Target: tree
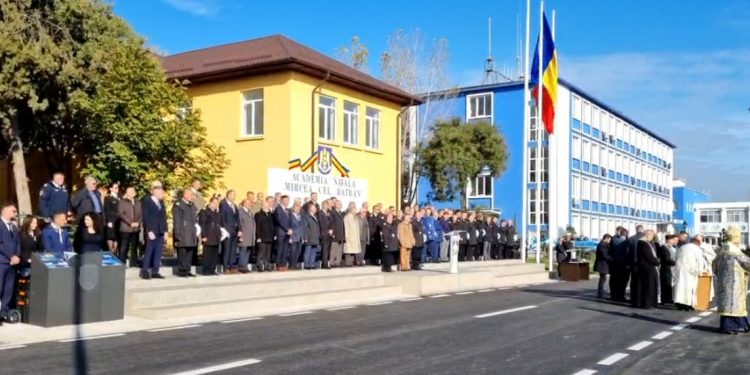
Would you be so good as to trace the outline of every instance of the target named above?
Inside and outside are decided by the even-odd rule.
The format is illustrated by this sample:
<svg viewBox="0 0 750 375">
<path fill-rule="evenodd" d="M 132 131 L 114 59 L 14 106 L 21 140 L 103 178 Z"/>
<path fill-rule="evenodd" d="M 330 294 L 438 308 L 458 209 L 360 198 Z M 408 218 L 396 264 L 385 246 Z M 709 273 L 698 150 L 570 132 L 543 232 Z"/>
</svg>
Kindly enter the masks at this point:
<svg viewBox="0 0 750 375">
<path fill-rule="evenodd" d="M 190 101 L 180 83 L 169 83 L 154 56 L 146 51 L 143 39 L 137 36 L 124 21 L 113 14 L 111 7 L 100 0 L 62 0 L 54 1 L 0 0 L 0 118 L 4 140 L 0 147 L 10 147 L 20 211 L 28 214 L 31 210 L 23 153 L 42 151 L 50 168 L 63 170 L 70 176 L 74 167 L 96 175 L 105 182 L 116 180 L 139 182 L 147 175 L 166 179 L 170 171 L 179 172 L 187 167 L 194 168 L 199 160 L 213 160 L 215 164 L 199 168 L 209 170 L 207 184 L 219 175 L 212 169 L 226 162 L 222 149 L 208 144 L 197 113 L 180 116 Z"/>
<path fill-rule="evenodd" d="M 431 138 L 424 144 L 417 147 L 416 156 L 416 164 L 421 176 L 429 179 L 432 189 L 429 198 L 438 201 L 449 201 L 460 197 L 462 204 L 462 208 L 466 209 L 467 187 L 468 181 L 476 177 L 484 169 L 488 169 L 492 176 L 499 177 L 505 170 L 507 166 L 508 154 L 506 143 L 496 126 L 486 122 L 463 124 L 458 117 L 447 121 L 439 121 L 434 125 Z"/>
<path fill-rule="evenodd" d="M 577 233 L 575 228 L 571 225 L 568 225 L 566 228 L 566 232 L 571 234 L 573 237 L 577 237 Z"/>
<path fill-rule="evenodd" d="M 359 36 L 353 36 L 351 40 L 350 46 L 343 45 L 336 49 L 335 55 L 338 60 L 354 68 L 363 72 L 367 72 L 367 66 L 369 55 L 369 50 L 360 40 Z"/>
</svg>

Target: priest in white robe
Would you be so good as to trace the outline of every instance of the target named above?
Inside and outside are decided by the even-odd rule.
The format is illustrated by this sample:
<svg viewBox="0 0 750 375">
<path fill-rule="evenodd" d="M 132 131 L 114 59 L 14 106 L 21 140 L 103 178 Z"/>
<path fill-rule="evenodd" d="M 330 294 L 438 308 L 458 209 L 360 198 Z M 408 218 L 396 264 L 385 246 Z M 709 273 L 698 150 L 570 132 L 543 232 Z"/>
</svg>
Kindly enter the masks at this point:
<svg viewBox="0 0 750 375">
<path fill-rule="evenodd" d="M 677 250 L 676 255 L 676 264 L 674 268 L 674 298 L 676 307 L 681 310 L 694 310 L 697 304 L 697 296 L 698 278 L 700 274 L 708 270 L 709 266 L 706 261 L 703 255 L 703 251 L 700 246 L 702 242 L 702 236 L 696 235 L 689 243 L 684 245 Z"/>
</svg>

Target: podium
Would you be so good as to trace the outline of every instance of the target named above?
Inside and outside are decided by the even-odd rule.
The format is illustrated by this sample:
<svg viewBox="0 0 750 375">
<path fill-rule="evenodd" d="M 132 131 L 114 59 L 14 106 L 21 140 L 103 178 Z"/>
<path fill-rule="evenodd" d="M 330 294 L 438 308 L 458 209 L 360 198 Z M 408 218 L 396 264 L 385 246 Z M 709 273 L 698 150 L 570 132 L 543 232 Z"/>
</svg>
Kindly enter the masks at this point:
<svg viewBox="0 0 750 375">
<path fill-rule="evenodd" d="M 699 275 L 698 279 L 698 283 L 696 291 L 697 298 L 696 303 L 695 309 L 701 311 L 705 311 L 710 309 L 711 300 L 712 282 L 712 275 L 706 273 Z"/>
<path fill-rule="evenodd" d="M 455 230 L 444 234 L 444 236 L 449 242 L 449 252 L 450 268 L 449 273 L 454 274 L 458 274 L 458 255 L 459 251 L 460 235 L 466 231 Z"/>
<path fill-rule="evenodd" d="M 561 279 L 565 281 L 574 281 L 589 280 L 589 262 L 563 262 L 558 264 L 559 269 L 560 271 Z"/>
</svg>

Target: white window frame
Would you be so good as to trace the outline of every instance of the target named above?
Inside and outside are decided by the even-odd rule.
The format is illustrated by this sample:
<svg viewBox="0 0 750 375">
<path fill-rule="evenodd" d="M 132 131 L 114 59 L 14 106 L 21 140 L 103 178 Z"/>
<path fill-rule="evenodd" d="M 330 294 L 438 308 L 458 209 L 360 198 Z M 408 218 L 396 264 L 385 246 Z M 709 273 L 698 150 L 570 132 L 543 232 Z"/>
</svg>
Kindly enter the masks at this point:
<svg viewBox="0 0 750 375">
<path fill-rule="evenodd" d="M 482 173 L 476 177 L 472 182 L 470 190 L 470 197 L 485 198 L 492 197 L 493 184 L 493 180 L 492 176 L 488 173 Z M 486 180 L 489 179 L 489 193 L 485 188 Z"/>
<path fill-rule="evenodd" d="M 336 98 L 329 96 L 320 95 L 318 102 L 318 124 L 319 128 L 318 137 L 325 140 L 331 141 L 335 141 L 336 137 Z M 325 104 L 322 102 L 327 99 L 332 101 L 332 105 Z M 324 115 L 321 117 L 320 111 L 321 109 L 325 110 Z"/>
<path fill-rule="evenodd" d="M 358 137 L 358 131 L 359 119 L 358 114 L 359 108 L 359 104 L 352 102 L 344 101 L 344 144 L 357 145 L 359 140 Z M 354 110 L 351 110 L 352 105 Z"/>
<path fill-rule="evenodd" d="M 381 111 L 375 108 L 370 107 L 366 107 L 366 147 L 373 149 L 379 149 L 380 143 L 380 115 Z"/>
<path fill-rule="evenodd" d="M 494 97 L 493 92 L 487 92 L 483 93 L 473 94 L 466 96 L 466 116 L 467 120 L 482 119 L 491 119 L 493 115 Z M 484 109 L 484 113 L 475 115 L 472 114 L 471 107 L 472 100 L 486 97 L 489 96 L 489 106 L 485 105 Z M 477 105 L 477 112 L 479 108 Z"/>
<path fill-rule="evenodd" d="M 262 88 L 248 90 L 242 92 L 241 116 L 242 120 L 240 126 L 240 135 L 243 137 L 262 137 L 264 132 L 264 126 L 265 112 L 263 107 L 264 105 L 264 92 Z M 248 105 L 251 106 L 252 118 L 251 131 L 248 132 L 247 119 L 248 121 Z M 257 109 L 260 105 L 262 117 L 260 120 L 261 124 L 256 124 L 256 116 L 258 109 Z M 257 93 L 260 92 L 260 98 L 248 99 L 249 94 Z"/>
<path fill-rule="evenodd" d="M 741 208 L 732 208 L 726 210 L 727 223 L 748 223 L 748 214 L 747 209 Z M 737 219 L 738 216 L 741 219 Z"/>
</svg>

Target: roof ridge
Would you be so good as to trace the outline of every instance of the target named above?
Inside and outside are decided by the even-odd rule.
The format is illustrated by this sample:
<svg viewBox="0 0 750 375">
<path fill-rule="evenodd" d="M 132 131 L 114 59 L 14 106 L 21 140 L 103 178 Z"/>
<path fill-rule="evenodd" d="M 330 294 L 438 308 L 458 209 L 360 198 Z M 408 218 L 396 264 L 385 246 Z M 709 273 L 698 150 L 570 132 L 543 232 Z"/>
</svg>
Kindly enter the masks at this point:
<svg viewBox="0 0 750 375">
<path fill-rule="evenodd" d="M 173 57 L 191 53 L 212 49 L 242 44 L 247 43 L 252 41 L 256 41 L 281 37 L 285 37 L 281 34 L 275 34 L 271 35 L 255 38 L 231 42 L 194 49 L 189 50 L 180 52 L 173 54 L 169 54 L 165 56 L 162 56 L 162 58 L 167 57 Z"/>
</svg>

